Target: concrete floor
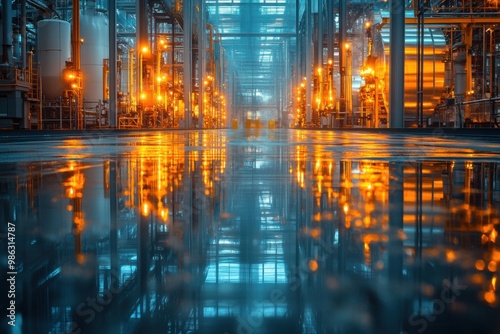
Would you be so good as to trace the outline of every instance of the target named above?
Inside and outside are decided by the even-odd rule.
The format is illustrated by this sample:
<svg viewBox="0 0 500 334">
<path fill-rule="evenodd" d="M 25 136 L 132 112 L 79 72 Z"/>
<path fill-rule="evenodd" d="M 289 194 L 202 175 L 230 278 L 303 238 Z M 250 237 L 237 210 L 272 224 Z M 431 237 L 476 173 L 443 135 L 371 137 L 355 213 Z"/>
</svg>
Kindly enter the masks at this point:
<svg viewBox="0 0 500 334">
<path fill-rule="evenodd" d="M 13 327 L 3 320 L 0 332 L 27 333 L 296 333 L 500 333 L 498 279 L 500 256 L 500 138 L 498 130 L 485 129 L 471 130 L 414 129 L 398 130 L 291 130 L 243 129 L 192 131 L 82 131 L 0 132 L 0 210 L 3 283 L 9 278 L 15 282 L 15 295 L 8 294 L 11 285 L 2 285 L 2 310 L 14 301 Z M 10 259 L 6 250 L 15 249 Z"/>
</svg>

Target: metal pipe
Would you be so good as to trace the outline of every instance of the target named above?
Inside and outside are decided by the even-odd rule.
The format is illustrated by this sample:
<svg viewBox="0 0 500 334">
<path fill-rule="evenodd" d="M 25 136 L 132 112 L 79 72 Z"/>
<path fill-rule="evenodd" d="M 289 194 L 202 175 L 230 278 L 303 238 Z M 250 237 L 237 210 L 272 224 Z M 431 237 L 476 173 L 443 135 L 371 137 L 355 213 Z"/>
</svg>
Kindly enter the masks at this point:
<svg viewBox="0 0 500 334">
<path fill-rule="evenodd" d="M 317 7 L 318 5 L 317 18 L 317 26 L 318 24 L 317 31 L 317 57 L 316 55 L 317 66 L 322 66 L 323 62 L 323 8 L 323 1 L 321 0 L 317 0 L 318 2 Z"/>
<path fill-rule="evenodd" d="M 465 45 L 461 45 L 457 50 L 454 60 L 455 77 L 454 84 L 454 93 L 456 101 L 458 108 L 457 114 L 460 123 L 455 122 L 455 128 L 460 124 L 460 128 L 463 119 L 462 110 L 460 107 L 464 100 L 467 85 L 466 84 L 466 69 L 465 69 L 467 57 L 466 54 L 467 53 Z"/>
<path fill-rule="evenodd" d="M 184 128 L 189 128 L 191 127 L 192 100 L 191 96 L 192 92 L 192 79 L 191 75 L 192 71 L 192 51 L 192 26 L 193 22 L 192 17 L 192 0 L 184 0 L 183 3 L 184 25 L 183 29 L 184 51 L 183 81 L 184 89 Z"/>
<path fill-rule="evenodd" d="M 82 129 L 83 127 L 83 81 L 81 73 L 81 65 L 80 30 L 80 5 L 79 0 L 73 0 L 72 15 L 73 19 L 72 24 L 72 37 L 71 41 L 73 54 L 72 53 L 73 65 L 74 69 L 77 74 L 78 79 L 78 85 L 76 93 L 77 97 L 77 129 Z"/>
<path fill-rule="evenodd" d="M 490 97 L 494 97 L 495 95 L 494 83 L 495 77 L 495 49 L 494 36 L 495 30 L 494 28 L 490 28 L 490 41 L 489 39 L 490 47 L 490 58 L 489 71 L 490 71 L 489 75 L 489 79 Z"/>
<path fill-rule="evenodd" d="M 11 1 L 7 0 L 2 0 L 2 33 L 2 63 L 7 64 L 12 64 L 12 8 Z"/>
<path fill-rule="evenodd" d="M 135 51 L 132 47 L 128 52 L 128 91 L 129 101 L 128 101 L 131 105 L 135 107 L 137 94 L 136 83 L 134 74 L 135 68 Z"/>
<path fill-rule="evenodd" d="M 204 113 L 206 112 L 204 106 L 204 101 L 205 87 L 204 82 L 205 78 L 205 74 L 207 70 L 205 53 L 206 55 L 206 37 L 205 39 L 206 31 L 206 26 L 204 11 L 204 1 L 201 1 L 198 37 L 198 54 L 200 55 L 199 59 L 198 82 L 198 121 L 202 123 L 197 124 L 202 128 L 204 128 Z M 209 127 L 212 126 L 211 122 L 212 118 L 209 118 Z M 209 52 L 209 57 L 213 57 L 213 53 Z"/>
<path fill-rule="evenodd" d="M 25 69 L 27 65 L 26 58 L 27 46 L 26 37 L 27 39 L 26 22 L 26 0 L 21 0 L 21 63 L 22 69 Z M 31 75 L 31 73 L 28 74 Z"/>
<path fill-rule="evenodd" d="M 306 117 L 305 122 L 311 122 L 312 116 L 311 110 L 312 92 L 312 57 L 312 51 L 314 46 L 312 40 L 311 17 L 311 1 L 313 0 L 308 0 L 306 6 L 306 10 L 304 14 L 305 15 L 306 31 L 304 44 L 305 48 L 305 59 L 306 81 Z"/>
<path fill-rule="evenodd" d="M 341 115 L 345 115 L 346 109 L 346 105 L 345 101 L 346 95 L 346 88 L 345 79 L 346 75 L 345 52 L 344 44 L 346 41 L 346 33 L 347 11 L 346 0 L 340 0 L 339 3 L 339 59 L 340 81 L 340 100 L 339 107 Z"/>
<path fill-rule="evenodd" d="M 116 30 L 117 16 L 116 17 L 117 8 L 116 1 L 108 1 L 109 10 L 108 8 L 109 28 L 108 32 L 109 36 L 109 82 L 111 83 L 109 86 L 109 103 L 108 107 L 109 127 L 116 127 L 118 122 L 117 121 L 117 87 L 116 83 L 117 67 L 117 34 Z"/>
<path fill-rule="evenodd" d="M 390 85 L 391 89 L 390 98 L 390 120 L 389 124 L 391 128 L 400 128 L 404 127 L 404 68 L 405 46 L 405 33 L 394 33 L 397 32 L 405 32 L 405 11 L 404 4 L 398 0 L 391 0 L 390 6 L 391 10 L 390 31 L 392 32 L 390 38 Z"/>
<path fill-rule="evenodd" d="M 294 86 L 299 87 L 301 81 L 301 77 L 299 69 L 301 68 L 301 58 L 300 27 L 299 29 L 300 23 L 299 13 L 300 11 L 300 1 L 296 1 L 295 16 L 295 24 L 296 30 L 295 35 L 296 45 L 295 74 L 294 72 L 295 78 L 295 82 Z M 294 113 L 296 112 L 295 110 Z"/>
<path fill-rule="evenodd" d="M 424 22 L 423 18 L 424 12 L 423 6 L 424 8 L 423 0 L 418 0 L 418 11 L 417 16 L 418 20 L 417 27 L 417 103 L 416 107 L 417 111 L 417 119 L 418 127 L 423 127 L 423 81 L 424 73 L 423 68 L 424 46 Z"/>
</svg>

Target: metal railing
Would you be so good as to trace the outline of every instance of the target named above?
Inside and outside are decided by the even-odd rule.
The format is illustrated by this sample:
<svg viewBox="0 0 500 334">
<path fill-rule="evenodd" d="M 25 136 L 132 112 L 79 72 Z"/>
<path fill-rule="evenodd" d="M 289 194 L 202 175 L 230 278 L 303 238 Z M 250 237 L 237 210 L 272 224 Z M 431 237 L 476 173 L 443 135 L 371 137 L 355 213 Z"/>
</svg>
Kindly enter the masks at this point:
<svg viewBox="0 0 500 334">
<path fill-rule="evenodd" d="M 500 127 L 500 97 L 496 97 L 494 98 L 484 99 L 462 102 L 457 104 L 458 110 L 458 114 L 460 115 L 464 114 L 463 124 L 467 127 Z M 464 109 L 464 113 L 460 112 Z"/>
</svg>

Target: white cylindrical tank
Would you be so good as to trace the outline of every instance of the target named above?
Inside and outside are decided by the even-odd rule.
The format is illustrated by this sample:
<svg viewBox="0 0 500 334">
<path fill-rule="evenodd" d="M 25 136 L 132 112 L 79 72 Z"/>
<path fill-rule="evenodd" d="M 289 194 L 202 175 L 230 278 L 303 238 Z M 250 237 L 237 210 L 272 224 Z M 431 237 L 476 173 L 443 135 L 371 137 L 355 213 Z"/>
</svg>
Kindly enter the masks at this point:
<svg viewBox="0 0 500 334">
<path fill-rule="evenodd" d="M 94 101 L 103 100 L 103 59 L 109 58 L 109 36 L 108 19 L 104 14 L 95 10 L 95 8 L 88 8 L 83 10 L 80 16 L 80 36 L 83 41 L 81 45 L 81 68 L 84 81 L 83 94 L 86 102 L 85 105 L 88 109 Z"/>
<path fill-rule="evenodd" d="M 71 57 L 71 26 L 69 22 L 61 20 L 51 19 L 39 21 L 37 25 L 38 37 L 37 43 L 38 51 L 38 60 L 40 64 L 40 75 L 42 83 L 43 94 L 47 100 L 51 100 L 61 96 L 66 88 L 63 78 L 63 71 L 66 65 L 66 61 L 69 61 Z"/>
</svg>

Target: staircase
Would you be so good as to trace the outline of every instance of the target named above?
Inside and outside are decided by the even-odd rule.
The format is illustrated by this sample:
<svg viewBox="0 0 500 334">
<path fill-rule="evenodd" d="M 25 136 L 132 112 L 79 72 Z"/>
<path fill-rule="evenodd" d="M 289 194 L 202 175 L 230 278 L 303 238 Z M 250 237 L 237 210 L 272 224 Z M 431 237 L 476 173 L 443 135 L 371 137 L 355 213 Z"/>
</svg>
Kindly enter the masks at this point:
<svg viewBox="0 0 500 334">
<path fill-rule="evenodd" d="M 379 109 L 378 112 L 378 119 L 379 117 L 378 127 L 386 127 L 388 122 L 388 110 L 387 103 L 383 89 L 379 89 L 378 92 L 378 97 L 377 95 Z"/>
</svg>

